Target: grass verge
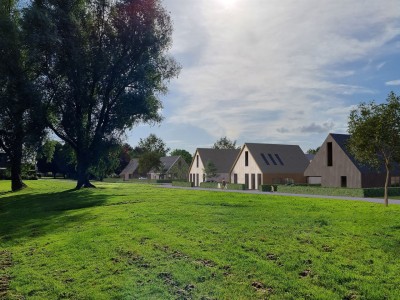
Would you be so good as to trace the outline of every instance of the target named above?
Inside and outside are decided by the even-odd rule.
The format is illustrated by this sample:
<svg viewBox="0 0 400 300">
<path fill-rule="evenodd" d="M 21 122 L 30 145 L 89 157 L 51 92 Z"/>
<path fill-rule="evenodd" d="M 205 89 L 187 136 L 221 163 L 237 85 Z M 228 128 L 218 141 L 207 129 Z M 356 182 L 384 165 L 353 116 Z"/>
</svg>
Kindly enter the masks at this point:
<svg viewBox="0 0 400 300">
<path fill-rule="evenodd" d="M 151 185 L 112 183 L 96 183 L 97 189 L 72 190 L 76 183 L 62 180 L 41 180 L 29 182 L 29 188 L 17 193 L 3 193 L 0 197 L 0 260 L 6 261 L 7 267 L 0 267 L 0 279 L 6 278 L 1 292 L 9 298 L 54 299 L 237 299 L 400 299 L 400 251 L 400 207 L 360 202 L 265 195 L 222 193 L 207 191 L 164 189 Z M 0 189 L 7 190 L 9 182 L 0 182 Z"/>
</svg>

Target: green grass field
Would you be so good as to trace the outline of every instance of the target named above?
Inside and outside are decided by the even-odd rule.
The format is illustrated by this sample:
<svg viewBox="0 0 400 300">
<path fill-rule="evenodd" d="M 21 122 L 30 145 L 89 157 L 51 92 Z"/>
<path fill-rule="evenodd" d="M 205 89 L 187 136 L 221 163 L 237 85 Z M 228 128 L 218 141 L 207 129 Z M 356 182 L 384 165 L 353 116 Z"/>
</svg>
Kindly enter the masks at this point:
<svg viewBox="0 0 400 300">
<path fill-rule="evenodd" d="M 207 191 L 165 189 L 152 185 L 113 183 L 97 183 L 98 189 L 74 191 L 75 182 L 59 180 L 28 181 L 30 188 L 18 193 L 2 193 L 0 197 L 0 299 L 331 299 L 400 299 L 400 206 L 393 205 L 386 208 L 381 204 L 348 201 L 231 193 Z M 1 181 L 0 191 L 9 190 L 9 181 Z"/>
</svg>

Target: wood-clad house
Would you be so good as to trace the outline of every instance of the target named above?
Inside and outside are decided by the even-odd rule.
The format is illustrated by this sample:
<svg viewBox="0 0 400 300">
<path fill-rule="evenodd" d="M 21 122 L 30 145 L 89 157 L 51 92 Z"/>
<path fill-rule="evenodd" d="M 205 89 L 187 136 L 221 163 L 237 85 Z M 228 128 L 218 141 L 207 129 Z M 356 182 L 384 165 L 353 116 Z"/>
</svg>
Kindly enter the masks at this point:
<svg viewBox="0 0 400 300">
<path fill-rule="evenodd" d="M 306 183 L 304 172 L 308 165 L 309 161 L 299 146 L 297 145 L 262 144 L 258 143 L 246 143 L 242 148 L 230 172 L 230 181 L 233 183 L 245 184 L 247 189 L 258 189 L 260 184 L 274 184 L 297 183 Z"/>
<path fill-rule="evenodd" d="M 312 161 L 304 173 L 309 182 L 318 178 L 322 186 L 327 187 L 338 187 L 361 188 L 384 187 L 386 173 L 384 168 L 377 170 L 366 165 L 359 163 L 349 152 L 346 145 L 351 135 L 343 134 L 338 134 L 330 133 L 327 137 Z M 391 175 L 391 185 L 399 184 L 399 170 L 394 170 Z"/>
</svg>

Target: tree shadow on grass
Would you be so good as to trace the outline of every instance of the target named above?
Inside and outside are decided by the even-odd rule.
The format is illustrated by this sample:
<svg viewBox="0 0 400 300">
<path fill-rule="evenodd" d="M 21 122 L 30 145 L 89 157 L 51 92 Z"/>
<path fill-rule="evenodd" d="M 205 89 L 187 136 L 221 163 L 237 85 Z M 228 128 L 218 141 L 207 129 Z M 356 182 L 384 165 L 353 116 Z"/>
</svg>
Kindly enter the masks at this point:
<svg viewBox="0 0 400 300">
<path fill-rule="evenodd" d="M 20 238 L 33 237 L 46 234 L 64 227 L 69 224 L 74 222 L 78 223 L 84 221 L 91 212 L 85 209 L 103 205 L 107 200 L 109 196 L 105 194 L 96 193 L 86 190 L 68 190 L 62 192 L 38 194 L 19 194 L 3 198 L 0 202 L 0 242 L 11 242 Z"/>
</svg>

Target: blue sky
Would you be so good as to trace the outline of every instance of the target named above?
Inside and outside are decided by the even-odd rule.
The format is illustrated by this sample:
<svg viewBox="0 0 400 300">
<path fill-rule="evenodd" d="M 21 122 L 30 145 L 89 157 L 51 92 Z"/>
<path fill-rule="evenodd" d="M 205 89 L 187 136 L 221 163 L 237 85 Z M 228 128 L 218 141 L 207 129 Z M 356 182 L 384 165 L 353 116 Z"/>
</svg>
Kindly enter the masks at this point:
<svg viewBox="0 0 400 300">
<path fill-rule="evenodd" d="M 180 148 L 193 153 L 197 147 L 210 147 L 218 138 L 225 136 L 236 141 L 240 145 L 246 142 L 297 144 L 305 151 L 319 146 L 330 132 L 346 133 L 348 112 L 360 102 L 373 100 L 383 102 L 391 90 L 400 95 L 400 0 L 365 0 L 361 1 L 335 0 L 164 0 L 164 5 L 170 13 L 174 24 L 173 45 L 170 52 L 182 66 L 181 74 L 169 84 L 169 94 L 162 96 L 164 121 L 157 126 L 139 125 L 127 133 L 128 142 L 134 147 L 140 139 L 153 133 L 162 138 L 171 149 Z"/>
</svg>

